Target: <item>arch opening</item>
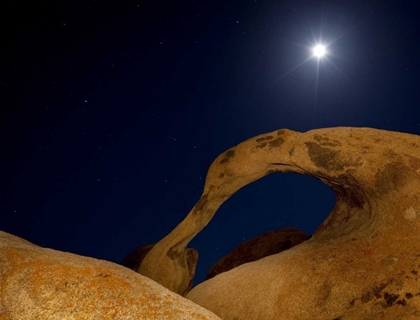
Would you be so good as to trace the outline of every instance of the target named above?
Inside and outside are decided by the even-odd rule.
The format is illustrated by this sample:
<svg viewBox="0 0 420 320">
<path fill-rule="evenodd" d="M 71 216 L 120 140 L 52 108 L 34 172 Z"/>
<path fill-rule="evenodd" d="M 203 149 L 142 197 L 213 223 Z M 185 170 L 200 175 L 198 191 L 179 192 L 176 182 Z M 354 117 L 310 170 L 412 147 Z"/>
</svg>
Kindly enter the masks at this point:
<svg viewBox="0 0 420 320">
<path fill-rule="evenodd" d="M 293 173 L 275 172 L 249 184 L 238 191 L 221 206 L 208 225 L 190 242 L 189 247 L 197 249 L 200 254 L 194 280 L 193 287 L 206 279 L 207 273 L 213 264 L 229 253 L 241 243 L 259 235 L 282 228 L 291 227 L 299 229 L 312 235 L 315 231 L 328 216 L 335 205 L 336 199 L 334 191 L 328 186 L 315 177 Z"/>
</svg>

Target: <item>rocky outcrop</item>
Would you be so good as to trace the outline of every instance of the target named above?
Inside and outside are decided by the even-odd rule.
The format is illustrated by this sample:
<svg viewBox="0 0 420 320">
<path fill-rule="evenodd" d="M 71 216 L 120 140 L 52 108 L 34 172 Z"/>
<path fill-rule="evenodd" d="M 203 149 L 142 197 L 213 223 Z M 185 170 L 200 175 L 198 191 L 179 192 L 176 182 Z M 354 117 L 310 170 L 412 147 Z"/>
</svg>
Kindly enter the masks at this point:
<svg viewBox="0 0 420 320">
<path fill-rule="evenodd" d="M 282 252 L 295 246 L 309 239 L 310 235 L 296 228 L 282 228 L 277 230 L 268 232 L 243 242 L 236 247 L 228 254 L 215 263 L 210 269 L 206 279 L 210 279 L 219 274 L 230 270 L 240 265 L 261 259 L 267 256 Z"/>
<path fill-rule="evenodd" d="M 420 319 L 420 290 L 419 286 L 420 258 L 420 136 L 366 128 L 350 128 L 340 127 L 314 130 L 304 133 L 287 130 L 279 130 L 251 138 L 228 150 L 215 159 L 208 172 L 202 196 L 183 221 L 147 254 L 140 267 L 140 272 L 178 293 L 187 282 L 186 246 L 207 224 L 221 205 L 242 187 L 273 172 L 294 172 L 316 177 L 334 190 L 337 200 L 330 214 L 316 231 L 311 239 L 289 250 L 240 266 L 202 283 L 193 289 L 186 297 L 210 310 L 226 320 L 241 319 L 342 319 Z"/>
<path fill-rule="evenodd" d="M 91 320 L 106 319 L 122 320 L 143 319 L 210 319 L 215 320 L 219 318 L 210 312 L 178 295 L 171 292 L 155 282 L 119 265 L 109 262 L 44 248 L 35 245 L 18 237 L 0 231 L 0 320 L 52 320 L 75 319 Z"/>
</svg>

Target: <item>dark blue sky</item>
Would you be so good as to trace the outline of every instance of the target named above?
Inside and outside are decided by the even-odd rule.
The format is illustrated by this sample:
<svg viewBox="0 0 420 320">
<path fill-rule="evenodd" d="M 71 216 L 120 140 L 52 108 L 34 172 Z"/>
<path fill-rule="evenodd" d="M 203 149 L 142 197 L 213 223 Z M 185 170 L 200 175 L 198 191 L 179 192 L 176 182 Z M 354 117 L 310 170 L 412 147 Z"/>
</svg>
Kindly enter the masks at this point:
<svg viewBox="0 0 420 320">
<path fill-rule="evenodd" d="M 214 158 L 228 148 L 255 135 L 283 128 L 300 131 L 333 126 L 364 126 L 420 134 L 420 81 L 420 21 L 415 1 L 168 1 L 124 1 L 44 1 L 31 3 L 18 1 L 2 6 L 0 57 L 0 229 L 22 237 L 38 245 L 117 262 L 136 247 L 160 240 L 183 219 L 201 195 L 207 170 Z M 334 204 L 334 192 L 316 179 L 292 174 L 274 174 L 242 189 L 222 206 L 212 221 L 189 245 L 200 251 L 196 282 L 202 281 L 211 265 L 245 239 L 282 227 L 297 227 L 311 234 L 326 217 Z M 327 46 L 328 55 L 320 61 L 312 57 L 311 46 L 321 39 Z"/>
</svg>

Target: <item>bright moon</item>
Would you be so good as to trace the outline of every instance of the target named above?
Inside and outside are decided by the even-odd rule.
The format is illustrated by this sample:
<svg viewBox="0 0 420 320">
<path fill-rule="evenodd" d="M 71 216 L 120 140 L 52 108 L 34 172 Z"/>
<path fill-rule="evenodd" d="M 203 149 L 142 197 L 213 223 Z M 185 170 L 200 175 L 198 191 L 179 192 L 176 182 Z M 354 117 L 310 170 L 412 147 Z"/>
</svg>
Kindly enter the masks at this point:
<svg viewBox="0 0 420 320">
<path fill-rule="evenodd" d="M 322 45 L 318 45 L 313 48 L 313 52 L 316 57 L 320 58 L 324 56 L 326 52 L 325 47 Z"/>
</svg>

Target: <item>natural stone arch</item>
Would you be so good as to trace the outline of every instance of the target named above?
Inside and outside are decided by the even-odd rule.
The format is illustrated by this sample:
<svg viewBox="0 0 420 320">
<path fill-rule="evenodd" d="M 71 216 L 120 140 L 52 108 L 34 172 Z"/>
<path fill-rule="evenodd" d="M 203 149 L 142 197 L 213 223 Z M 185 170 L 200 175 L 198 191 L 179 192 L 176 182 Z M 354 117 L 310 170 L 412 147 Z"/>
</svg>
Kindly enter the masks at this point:
<svg viewBox="0 0 420 320">
<path fill-rule="evenodd" d="M 350 312 L 360 305 L 395 307 L 408 304 L 407 300 L 388 300 L 383 292 L 388 286 L 393 290 L 415 290 L 414 276 L 402 283 L 393 283 L 388 277 L 391 270 L 381 271 L 380 277 L 360 277 L 354 274 L 350 284 L 340 283 L 336 288 L 330 283 L 313 288 L 306 295 L 306 307 L 294 305 L 305 296 L 304 288 L 294 287 L 302 295 L 293 301 L 286 296 L 285 280 L 274 272 L 285 272 L 292 266 L 302 268 L 302 272 L 311 272 L 305 268 L 312 264 L 300 259 L 312 259 L 325 268 L 318 275 L 328 278 L 328 274 L 341 268 L 346 262 L 346 256 L 339 252 L 345 252 L 349 261 L 356 261 L 351 270 L 361 269 L 366 272 L 372 271 L 372 267 L 363 254 L 359 257 L 360 252 L 364 252 L 381 267 L 397 265 L 403 274 L 419 269 L 419 257 L 412 252 L 420 252 L 419 243 L 420 238 L 418 213 L 420 209 L 419 195 L 420 185 L 420 137 L 413 135 L 366 128 L 351 128 L 341 127 L 314 130 L 304 133 L 300 133 L 285 129 L 253 137 L 228 150 L 217 157 L 210 167 L 202 196 L 184 220 L 169 234 L 155 245 L 145 258 L 139 269 L 140 273 L 149 277 L 178 293 L 185 294 L 190 282 L 187 264 L 186 246 L 197 233 L 208 223 L 222 203 L 242 187 L 273 172 L 295 172 L 316 177 L 334 190 L 337 200 L 332 212 L 316 231 L 312 239 L 283 253 L 241 266 L 203 283 L 192 290 L 188 297 L 216 313 L 224 319 L 251 319 L 256 317 L 271 319 L 281 311 L 284 318 L 319 319 L 313 315 L 321 315 L 334 318 Z M 249 293 L 264 282 L 266 291 L 275 281 L 284 281 L 276 286 L 277 293 L 270 292 L 271 299 L 249 301 Z M 252 288 L 243 287 L 237 280 L 251 274 L 254 278 Z M 256 275 L 252 270 L 255 265 L 265 268 L 272 273 Z M 410 305 L 411 310 L 418 310 L 418 299 L 415 304 Z M 244 305 L 241 310 L 234 301 L 242 301 Z M 223 292 L 223 304 L 217 296 L 218 292 Z M 297 280 L 304 278 L 304 274 L 296 274 Z M 231 302 L 237 308 L 225 307 Z M 334 261 L 324 266 L 328 258 Z M 393 279 L 404 276 L 395 274 Z M 381 251 L 389 254 L 383 257 Z M 407 241 L 413 246 L 408 248 Z M 369 295 L 369 287 L 373 293 Z"/>
</svg>

